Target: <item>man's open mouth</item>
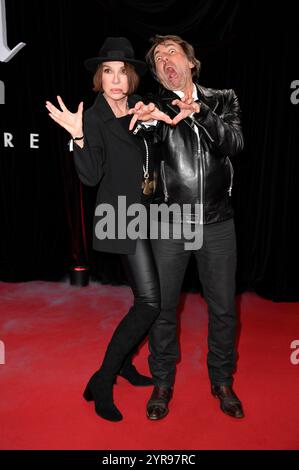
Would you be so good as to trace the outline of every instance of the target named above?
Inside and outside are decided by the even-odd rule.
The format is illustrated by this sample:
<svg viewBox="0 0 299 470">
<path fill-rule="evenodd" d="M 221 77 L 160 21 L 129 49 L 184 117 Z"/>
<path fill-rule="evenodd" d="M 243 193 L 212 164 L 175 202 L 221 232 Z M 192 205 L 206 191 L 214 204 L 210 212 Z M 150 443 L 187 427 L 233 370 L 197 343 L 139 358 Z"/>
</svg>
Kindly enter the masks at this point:
<svg viewBox="0 0 299 470">
<path fill-rule="evenodd" d="M 177 73 L 174 67 L 170 65 L 169 65 L 165 67 L 165 73 L 169 79 L 172 79 L 177 76 Z"/>
</svg>

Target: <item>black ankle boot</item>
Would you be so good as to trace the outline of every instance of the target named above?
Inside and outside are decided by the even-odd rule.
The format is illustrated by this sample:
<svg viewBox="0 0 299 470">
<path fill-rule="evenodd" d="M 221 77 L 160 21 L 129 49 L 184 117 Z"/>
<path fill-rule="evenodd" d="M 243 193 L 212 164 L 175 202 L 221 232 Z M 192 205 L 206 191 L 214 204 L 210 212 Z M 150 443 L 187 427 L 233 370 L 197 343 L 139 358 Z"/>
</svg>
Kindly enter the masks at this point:
<svg viewBox="0 0 299 470">
<path fill-rule="evenodd" d="M 114 421 L 119 421 L 123 419 L 122 415 L 115 405 L 113 401 L 113 387 L 114 377 L 109 377 L 109 375 L 98 371 L 92 376 L 87 385 L 83 394 L 86 401 L 94 401 L 95 405 L 95 410 L 98 415 L 103 418 L 107 420 Z"/>
<path fill-rule="evenodd" d="M 136 368 L 131 362 L 131 356 L 129 359 L 125 361 L 124 365 L 118 373 L 118 375 L 119 375 L 129 381 L 132 385 L 137 386 L 149 386 L 153 385 L 153 379 L 150 377 L 143 375 L 138 372 Z"/>
</svg>

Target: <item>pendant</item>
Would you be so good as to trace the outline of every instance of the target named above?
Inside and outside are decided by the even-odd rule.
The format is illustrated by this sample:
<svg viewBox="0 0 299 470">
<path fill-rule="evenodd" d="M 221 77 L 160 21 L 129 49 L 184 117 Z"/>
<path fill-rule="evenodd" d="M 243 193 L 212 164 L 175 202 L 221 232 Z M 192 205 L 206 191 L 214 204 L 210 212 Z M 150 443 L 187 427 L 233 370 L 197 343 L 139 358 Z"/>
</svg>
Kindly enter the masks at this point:
<svg viewBox="0 0 299 470">
<path fill-rule="evenodd" d="M 145 195 L 149 195 L 152 194 L 153 190 L 153 185 L 154 187 L 153 181 L 151 181 L 150 182 L 149 177 L 145 177 L 143 182 L 142 183 L 143 194 Z"/>
</svg>

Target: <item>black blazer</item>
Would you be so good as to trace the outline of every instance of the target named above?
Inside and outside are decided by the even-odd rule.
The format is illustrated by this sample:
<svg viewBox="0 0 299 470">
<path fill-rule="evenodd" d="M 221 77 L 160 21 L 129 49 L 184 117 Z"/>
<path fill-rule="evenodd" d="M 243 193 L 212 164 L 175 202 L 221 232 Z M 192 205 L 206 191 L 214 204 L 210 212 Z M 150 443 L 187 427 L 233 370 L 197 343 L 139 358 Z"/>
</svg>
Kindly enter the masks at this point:
<svg viewBox="0 0 299 470">
<path fill-rule="evenodd" d="M 84 113 L 84 145 L 83 149 L 74 144 L 74 159 L 76 170 L 80 179 L 85 185 L 94 186 L 100 182 L 96 200 L 96 206 L 106 203 L 111 205 L 115 211 L 115 229 L 117 238 L 118 210 L 118 196 L 126 196 L 126 208 L 131 204 L 140 202 L 141 194 L 141 185 L 143 173 L 143 157 L 141 148 L 133 140 L 118 121 L 102 93 L 99 93 L 92 107 Z M 105 239 L 101 240 L 95 234 L 96 225 L 102 217 L 94 214 L 93 245 L 95 250 L 115 253 L 130 254 L 135 253 L 136 241 L 128 238 Z M 142 98 L 133 94 L 128 100 L 130 108 L 134 106 L 137 101 Z M 127 218 L 127 222 L 131 219 Z"/>
</svg>

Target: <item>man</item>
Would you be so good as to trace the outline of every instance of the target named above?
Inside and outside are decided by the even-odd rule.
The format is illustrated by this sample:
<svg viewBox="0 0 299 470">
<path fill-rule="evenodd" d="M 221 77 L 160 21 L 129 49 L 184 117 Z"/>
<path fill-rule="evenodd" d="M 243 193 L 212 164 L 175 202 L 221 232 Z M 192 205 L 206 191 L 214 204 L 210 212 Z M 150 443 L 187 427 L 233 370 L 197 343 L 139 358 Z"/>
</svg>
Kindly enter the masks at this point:
<svg viewBox="0 0 299 470">
<path fill-rule="evenodd" d="M 161 85 L 158 97 L 149 106 L 139 102 L 131 112 L 135 114 L 133 120 L 148 120 L 153 117 L 159 120 L 156 131 L 163 143 L 160 176 L 154 198 L 155 203 L 202 205 L 203 239 L 202 247 L 193 250 L 208 309 L 209 321 L 207 362 L 212 394 L 220 400 L 221 411 L 235 418 L 244 417 L 242 405 L 232 387 L 232 377 L 236 362 L 235 340 L 236 335 L 235 286 L 236 256 L 236 245 L 231 198 L 233 170 L 229 157 L 243 150 L 243 139 L 240 121 L 240 110 L 237 98 L 233 90 L 216 90 L 204 88 L 196 83 L 201 65 L 195 57 L 193 47 L 178 36 L 156 36 L 146 58 L 152 73 Z M 150 354 L 149 363 L 155 386 L 147 407 L 147 417 L 153 421 L 166 417 L 173 389 L 176 363 L 179 353 L 177 333 L 176 311 L 184 275 L 191 253 L 185 249 L 185 237 L 165 239 L 160 238 L 151 242 L 160 278 L 162 309 L 150 332 L 149 341 Z M 195 224 L 200 223 L 191 210 L 188 222 Z M 167 120 L 170 116 L 172 123 L 166 124 Z"/>
</svg>

